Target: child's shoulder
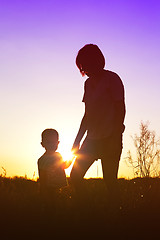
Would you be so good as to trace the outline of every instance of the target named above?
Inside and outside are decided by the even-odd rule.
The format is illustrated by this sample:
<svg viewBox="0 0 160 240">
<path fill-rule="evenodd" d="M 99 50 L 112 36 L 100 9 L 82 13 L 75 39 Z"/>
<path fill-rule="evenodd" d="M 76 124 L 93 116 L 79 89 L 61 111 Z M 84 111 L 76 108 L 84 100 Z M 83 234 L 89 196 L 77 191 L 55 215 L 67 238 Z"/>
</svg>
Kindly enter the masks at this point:
<svg viewBox="0 0 160 240">
<path fill-rule="evenodd" d="M 54 155 L 54 157 L 58 157 L 62 158 L 61 154 L 59 152 L 55 152 Z"/>
<path fill-rule="evenodd" d="M 45 154 L 44 154 L 38 159 L 37 163 L 41 163 L 39 162 L 43 161 L 44 157 L 45 159 Z"/>
<path fill-rule="evenodd" d="M 38 165 L 41 166 L 49 166 L 53 164 L 63 160 L 61 154 L 58 152 L 54 152 L 53 154 L 49 155 L 45 153 L 38 159 Z"/>
<path fill-rule="evenodd" d="M 52 155 L 52 159 L 56 161 L 59 160 L 63 159 L 62 158 L 61 154 L 59 152 L 56 152 Z"/>
</svg>

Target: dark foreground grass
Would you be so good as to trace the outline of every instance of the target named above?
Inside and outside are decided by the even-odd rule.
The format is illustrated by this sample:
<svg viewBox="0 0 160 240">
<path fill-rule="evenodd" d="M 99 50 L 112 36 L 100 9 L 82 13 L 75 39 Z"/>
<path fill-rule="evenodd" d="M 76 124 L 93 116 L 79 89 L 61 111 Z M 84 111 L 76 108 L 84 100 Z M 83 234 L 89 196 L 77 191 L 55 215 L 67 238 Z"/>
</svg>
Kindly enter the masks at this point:
<svg viewBox="0 0 160 240">
<path fill-rule="evenodd" d="M 50 201 L 50 199 L 43 201 L 40 195 L 38 182 L 33 181 L 22 178 L 8 178 L 0 177 L 0 212 L 1 216 L 0 221 L 0 236 L 4 239 L 60 239 L 64 238 L 79 239 L 151 239 L 159 239 L 160 233 L 160 178 L 152 178 L 142 179 L 138 178 L 130 180 L 118 179 L 120 189 L 121 201 L 121 209 L 115 210 L 112 205 L 108 205 L 106 192 L 104 183 L 102 179 L 94 179 L 84 180 L 84 190 L 80 196 L 76 196 L 71 188 L 64 189 L 56 194 L 55 198 Z"/>
</svg>

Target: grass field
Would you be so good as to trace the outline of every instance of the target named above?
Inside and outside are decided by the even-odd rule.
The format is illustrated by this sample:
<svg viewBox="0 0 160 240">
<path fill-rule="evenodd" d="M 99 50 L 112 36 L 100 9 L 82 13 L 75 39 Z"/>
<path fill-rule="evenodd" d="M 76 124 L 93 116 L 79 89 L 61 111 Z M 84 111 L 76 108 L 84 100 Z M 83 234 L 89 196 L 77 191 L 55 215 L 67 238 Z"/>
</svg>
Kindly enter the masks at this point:
<svg viewBox="0 0 160 240">
<path fill-rule="evenodd" d="M 85 191 L 82 191 L 80 198 L 73 194 L 72 188 L 63 189 L 56 194 L 54 200 L 45 202 L 41 198 L 39 191 L 39 183 L 34 181 L 23 178 L 8 178 L 0 176 L 0 202 L 1 224 L 1 230 L 0 235 L 5 239 L 61 239 L 65 237 L 75 239 L 114 239 L 118 238 L 123 239 L 152 239 L 160 237 L 160 178 L 138 178 L 130 180 L 120 179 L 118 181 L 120 189 L 121 201 L 121 209 L 115 211 L 112 207 L 107 204 L 107 198 L 104 183 L 102 179 L 92 179 L 84 180 Z"/>
</svg>

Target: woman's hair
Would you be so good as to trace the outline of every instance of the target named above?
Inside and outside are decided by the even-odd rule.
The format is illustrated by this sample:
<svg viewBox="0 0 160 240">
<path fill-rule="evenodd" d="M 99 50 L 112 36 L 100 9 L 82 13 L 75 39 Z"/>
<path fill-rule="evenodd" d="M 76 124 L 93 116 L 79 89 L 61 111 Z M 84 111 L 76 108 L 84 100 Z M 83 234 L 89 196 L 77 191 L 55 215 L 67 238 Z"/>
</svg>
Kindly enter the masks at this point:
<svg viewBox="0 0 160 240">
<path fill-rule="evenodd" d="M 76 58 L 76 64 L 80 71 L 82 75 L 85 75 L 85 69 L 90 70 L 90 72 L 96 72 L 103 69 L 105 65 L 105 59 L 101 51 L 98 47 L 97 45 L 92 44 L 88 44 L 79 50 L 79 51 Z"/>
</svg>

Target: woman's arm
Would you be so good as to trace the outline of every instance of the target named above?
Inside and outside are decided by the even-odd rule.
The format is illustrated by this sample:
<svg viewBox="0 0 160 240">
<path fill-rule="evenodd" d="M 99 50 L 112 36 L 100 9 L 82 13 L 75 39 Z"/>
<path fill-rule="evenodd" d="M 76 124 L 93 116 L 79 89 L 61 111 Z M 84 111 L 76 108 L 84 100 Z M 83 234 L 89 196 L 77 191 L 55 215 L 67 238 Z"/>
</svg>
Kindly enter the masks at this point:
<svg viewBox="0 0 160 240">
<path fill-rule="evenodd" d="M 72 150 L 75 154 L 79 149 L 80 142 L 84 135 L 87 129 L 86 118 L 86 110 L 85 113 L 82 119 L 79 130 L 75 139 L 72 149 Z"/>
<path fill-rule="evenodd" d="M 114 132 L 117 133 L 121 132 L 121 133 L 123 132 L 125 127 L 123 123 L 124 121 L 126 111 L 125 106 L 125 104 L 123 100 L 121 101 L 117 101 L 115 104 L 116 113 L 115 120 L 115 127 Z"/>
</svg>

